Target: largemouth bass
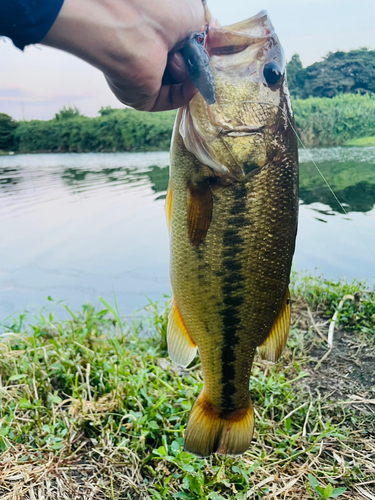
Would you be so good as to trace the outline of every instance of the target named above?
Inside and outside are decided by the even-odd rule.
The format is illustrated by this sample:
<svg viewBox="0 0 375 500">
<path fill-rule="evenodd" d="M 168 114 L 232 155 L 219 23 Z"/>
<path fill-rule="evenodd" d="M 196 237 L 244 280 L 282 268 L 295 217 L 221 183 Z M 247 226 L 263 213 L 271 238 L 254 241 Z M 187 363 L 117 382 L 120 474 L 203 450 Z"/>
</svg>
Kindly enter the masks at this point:
<svg viewBox="0 0 375 500">
<path fill-rule="evenodd" d="M 262 12 L 251 19 L 228 27 L 211 26 L 206 47 L 209 53 L 216 91 L 216 104 L 208 105 L 199 93 L 178 112 L 172 140 L 170 182 L 167 195 L 166 210 L 170 228 L 171 256 L 171 280 L 174 296 L 169 318 L 167 340 L 171 360 L 186 367 L 199 350 L 203 369 L 204 387 L 191 411 L 185 435 L 185 449 L 201 457 L 215 453 L 240 455 L 249 447 L 253 434 L 254 416 L 249 389 L 250 372 L 256 351 L 263 357 L 274 362 L 278 359 L 286 343 L 290 322 L 290 301 L 288 288 L 297 227 L 298 201 L 298 151 L 293 126 L 293 115 L 287 86 L 283 51 L 266 12 Z"/>
</svg>

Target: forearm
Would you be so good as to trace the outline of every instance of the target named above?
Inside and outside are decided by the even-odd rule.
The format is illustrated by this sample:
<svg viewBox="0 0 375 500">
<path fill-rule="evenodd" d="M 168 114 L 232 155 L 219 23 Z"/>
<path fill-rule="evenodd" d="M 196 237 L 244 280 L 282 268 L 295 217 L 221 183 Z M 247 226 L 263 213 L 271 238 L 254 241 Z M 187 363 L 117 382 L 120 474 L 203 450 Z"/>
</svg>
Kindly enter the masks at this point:
<svg viewBox="0 0 375 500">
<path fill-rule="evenodd" d="M 151 45 L 155 39 L 160 44 L 160 36 L 156 37 L 155 32 L 145 21 L 138 9 L 134 7 L 133 2 L 121 0 L 65 0 L 64 4 L 56 21 L 42 43 L 71 53 L 95 66 L 105 72 L 107 76 L 111 76 L 111 66 L 113 66 L 117 76 L 119 64 L 123 67 L 126 74 L 126 68 L 133 67 L 135 61 L 146 59 Z"/>
</svg>

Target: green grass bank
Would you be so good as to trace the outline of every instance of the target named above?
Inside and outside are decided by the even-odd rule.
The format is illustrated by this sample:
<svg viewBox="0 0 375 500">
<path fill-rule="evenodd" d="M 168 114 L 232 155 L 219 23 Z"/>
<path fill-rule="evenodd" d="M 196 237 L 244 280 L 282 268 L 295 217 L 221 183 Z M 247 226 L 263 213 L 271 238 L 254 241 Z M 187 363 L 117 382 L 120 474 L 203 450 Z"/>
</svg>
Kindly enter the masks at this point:
<svg viewBox="0 0 375 500">
<path fill-rule="evenodd" d="M 95 309 L 87 303 L 78 313 L 69 310 L 70 320 L 60 321 L 51 313 L 43 311 L 34 319 L 23 315 L 3 321 L 0 336 L 0 497 L 4 500 L 32 500 L 36 498 L 103 499 L 264 499 L 372 498 L 364 494 L 374 494 L 375 478 L 375 396 L 374 392 L 375 340 L 375 293 L 363 283 L 332 283 L 320 278 L 294 276 L 292 326 L 287 348 L 278 363 L 274 364 L 256 358 L 251 379 L 251 392 L 256 415 L 256 430 L 251 447 L 243 456 L 200 459 L 183 451 L 183 435 L 189 411 L 203 384 L 201 365 L 198 358 L 187 370 L 170 364 L 166 350 L 167 306 L 147 305 L 148 317 L 135 324 L 123 323 L 117 310 L 103 299 L 103 309 Z M 336 326 L 333 350 L 329 350 L 326 342 L 330 320 L 344 298 Z"/>
<path fill-rule="evenodd" d="M 81 116 L 77 109 L 63 108 L 54 119 L 47 121 L 38 120 L 15 122 L 8 116 L 0 113 L 0 150 L 22 153 L 53 152 L 87 152 L 160 151 L 169 149 L 175 115 L 175 111 L 162 113 L 143 113 L 128 109 L 101 108 L 99 117 L 91 118 Z M 295 114 L 296 128 L 306 147 L 317 147 L 340 146 L 367 136 L 373 142 L 375 135 L 375 96 L 371 94 L 366 95 L 342 94 L 332 98 L 322 98 L 294 99 L 293 104 Z M 355 145 L 367 145 L 368 141 L 363 144 L 360 142 Z"/>
<path fill-rule="evenodd" d="M 320 147 L 343 146 L 348 140 L 359 139 L 366 137 L 375 137 L 375 95 L 371 94 L 362 95 L 348 94 L 341 94 L 331 99 L 311 97 L 307 99 L 294 99 L 293 105 L 297 130 L 306 147 Z"/>
<path fill-rule="evenodd" d="M 349 140 L 344 143 L 344 146 L 353 147 L 375 147 L 375 136 L 371 136 L 373 137 L 365 137 L 357 139 L 353 139 Z"/>
</svg>

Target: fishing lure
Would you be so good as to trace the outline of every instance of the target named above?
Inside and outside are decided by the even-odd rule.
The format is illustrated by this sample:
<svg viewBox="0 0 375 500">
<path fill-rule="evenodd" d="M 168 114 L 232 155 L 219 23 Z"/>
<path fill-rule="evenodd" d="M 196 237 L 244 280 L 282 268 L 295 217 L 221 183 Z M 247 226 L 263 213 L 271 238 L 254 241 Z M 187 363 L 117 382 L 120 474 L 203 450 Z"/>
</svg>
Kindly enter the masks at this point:
<svg viewBox="0 0 375 500">
<path fill-rule="evenodd" d="M 187 41 L 181 50 L 181 53 L 184 59 L 188 73 L 192 81 L 200 93 L 208 104 L 211 105 L 216 102 L 215 93 L 215 87 L 213 74 L 210 65 L 210 57 L 205 47 L 205 43 L 208 32 L 208 26 L 207 24 L 205 31 L 191 34 Z"/>
</svg>

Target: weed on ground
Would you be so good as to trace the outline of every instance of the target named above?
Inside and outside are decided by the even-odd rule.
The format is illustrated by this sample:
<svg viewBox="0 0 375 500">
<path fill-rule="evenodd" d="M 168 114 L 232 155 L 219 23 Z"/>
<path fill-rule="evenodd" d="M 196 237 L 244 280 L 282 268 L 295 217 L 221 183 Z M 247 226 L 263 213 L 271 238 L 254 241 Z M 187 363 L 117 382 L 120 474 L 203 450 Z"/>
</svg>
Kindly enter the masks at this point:
<svg viewBox="0 0 375 500">
<path fill-rule="evenodd" d="M 256 359 L 251 378 L 251 392 L 256 415 L 256 429 L 251 447 L 243 456 L 199 458 L 183 451 L 183 435 L 190 408 L 204 385 L 199 358 L 186 370 L 169 362 L 166 350 L 166 331 L 168 308 L 152 304 L 147 305 L 148 317 L 134 325 L 122 323 L 117 310 L 103 299 L 104 310 L 95 310 L 89 303 L 67 321 L 59 321 L 51 314 L 42 314 L 30 322 L 26 315 L 4 321 L 0 338 L 0 498 L 4 500 L 65 499 L 213 499 L 316 499 L 320 498 L 375 499 L 375 294 L 362 283 L 331 283 L 321 278 L 296 276 L 293 280 L 292 290 L 294 298 L 292 326 L 287 348 L 277 364 Z M 328 329 L 343 297 L 347 297 L 339 310 L 332 349 L 327 345 Z"/>
</svg>

